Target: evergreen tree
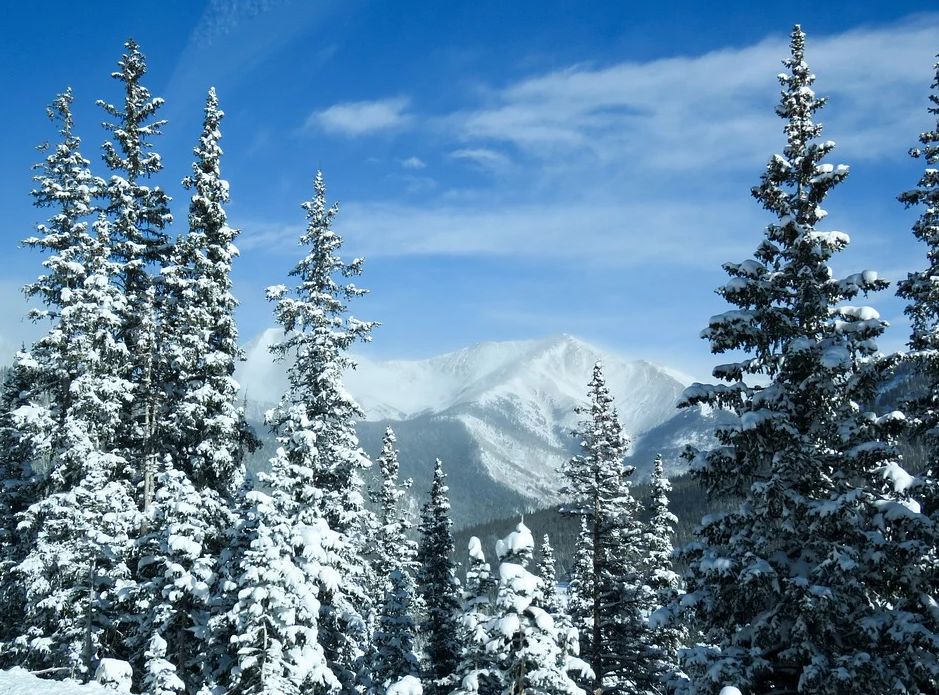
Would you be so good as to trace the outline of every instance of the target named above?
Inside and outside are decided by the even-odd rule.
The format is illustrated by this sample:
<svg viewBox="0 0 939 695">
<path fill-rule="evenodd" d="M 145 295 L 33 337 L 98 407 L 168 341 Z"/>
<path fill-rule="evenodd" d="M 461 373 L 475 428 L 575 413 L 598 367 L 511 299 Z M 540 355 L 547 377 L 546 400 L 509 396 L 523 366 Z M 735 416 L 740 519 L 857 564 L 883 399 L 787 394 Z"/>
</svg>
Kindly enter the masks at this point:
<svg viewBox="0 0 939 695">
<path fill-rule="evenodd" d="M 915 429 L 926 442 L 930 467 L 910 482 L 907 492 L 920 507 L 922 515 L 908 515 L 896 520 L 902 527 L 903 546 L 907 556 L 896 558 L 906 570 L 902 573 L 904 600 L 898 601 L 891 630 L 905 647 L 905 664 L 894 668 L 904 668 L 904 682 L 914 681 L 923 692 L 939 687 L 939 621 L 930 607 L 936 604 L 936 589 L 939 585 L 939 474 L 935 464 L 939 450 L 939 362 L 934 351 L 939 344 L 939 285 L 935 279 L 939 262 L 939 99 L 939 63 L 936 63 L 929 114 L 937 117 L 936 127 L 920 135 L 920 146 L 910 149 L 911 156 L 924 160 L 926 167 L 916 187 L 901 194 L 898 199 L 907 207 L 924 206 L 922 213 L 913 226 L 914 235 L 927 245 L 928 269 L 909 274 L 907 279 L 900 282 L 897 295 L 909 301 L 905 313 L 910 317 L 912 330 L 909 342 L 910 356 L 925 379 L 925 386 L 920 397 L 904 405 L 906 412 L 914 417 Z"/>
<path fill-rule="evenodd" d="M 670 615 L 669 607 L 676 603 L 681 593 L 681 580 L 673 568 L 673 551 L 672 540 L 677 518 L 669 509 L 669 494 L 672 486 L 664 473 L 664 465 L 661 455 L 656 455 L 649 485 L 650 489 L 649 499 L 646 508 L 648 522 L 645 532 L 645 568 L 646 584 L 651 588 L 654 597 L 652 626 L 655 646 L 659 648 L 662 661 L 660 668 L 664 673 L 674 671 L 678 649 L 684 638 L 684 631 L 676 618 Z"/>
<path fill-rule="evenodd" d="M 177 677 L 175 668 L 166 658 L 167 643 L 158 634 L 154 634 L 151 638 L 145 657 L 147 670 L 144 680 L 144 692 L 148 695 L 176 695 L 186 692 L 184 683 Z"/>
<path fill-rule="evenodd" d="M 537 567 L 537 574 L 541 583 L 541 591 L 543 599 L 543 608 L 549 612 L 555 619 L 563 612 L 557 589 L 557 578 L 555 557 L 548 534 L 545 534 L 542 541 L 541 554 Z"/>
<path fill-rule="evenodd" d="M 704 519 L 686 553 L 689 566 L 684 604 L 692 609 L 695 626 L 712 646 L 690 650 L 682 661 L 690 677 L 689 692 L 710 693 L 729 682 L 748 692 L 875 693 L 926 692 L 910 674 L 917 672 L 918 642 L 906 645 L 907 634 L 893 606 L 905 605 L 902 527 L 898 520 L 917 515 L 916 506 L 892 485 L 908 479 L 886 438 L 899 416 L 876 417 L 862 405 L 873 401 L 878 371 L 875 340 L 885 327 L 874 309 L 841 304 L 860 293 L 886 286 L 872 270 L 836 280 L 827 262 L 849 243 L 845 233 L 819 231 L 826 194 L 846 177 L 848 168 L 822 162 L 835 145 L 818 139 L 822 129 L 813 116 L 825 103 L 812 90 L 814 78 L 804 59 L 805 34 L 794 27 L 777 114 L 785 120 L 786 146 L 783 154 L 773 156 L 753 194 L 777 219 L 769 225 L 753 259 L 723 265 L 732 279 L 718 291 L 735 309 L 712 318 L 704 333 L 714 353 L 741 350 L 745 358 L 713 369 L 728 385 L 693 385 L 685 393 L 685 404 L 705 403 L 735 411 L 738 421 L 716 431 L 721 447 L 696 455 L 691 468 L 710 492 L 742 500 L 736 510 Z"/>
<path fill-rule="evenodd" d="M 14 570 L 25 591 L 27 609 L 17 644 L 27 651 L 24 664 L 64 669 L 73 675 L 90 678 L 100 658 L 124 653 L 117 625 L 122 616 L 118 602 L 131 586 L 127 563 L 131 534 L 140 522 L 131 488 L 123 474 L 127 464 L 114 437 L 132 387 L 114 367 L 126 363 L 126 347 L 115 338 L 125 298 L 111 283 L 114 269 L 109 257 L 108 224 L 100 223 L 94 251 L 86 258 L 84 286 L 69 293 L 69 311 L 63 311 L 63 331 L 70 335 L 71 367 L 76 375 L 70 387 L 72 398 L 67 409 L 47 487 L 52 492 L 23 511 L 20 527 L 30 540 L 30 551 Z"/>
<path fill-rule="evenodd" d="M 592 675 L 590 668 L 580 657 L 579 631 L 573 624 L 571 617 L 558 592 L 556 566 L 554 553 L 548 534 L 545 534 L 542 541 L 541 554 L 537 569 L 542 599 L 541 606 L 553 619 L 559 647 L 559 666 L 576 682 Z"/>
<path fill-rule="evenodd" d="M 576 631 L 581 653 L 588 658 L 593 653 L 592 649 L 593 621 L 592 580 L 593 565 L 592 536 L 586 515 L 581 515 L 581 527 L 578 535 L 572 570 L 567 593 L 567 606 L 569 615 Z M 588 684 L 581 682 L 585 688 Z"/>
<path fill-rule="evenodd" d="M 417 582 L 424 614 L 419 629 L 424 641 L 423 650 L 425 659 L 423 681 L 426 695 L 441 695 L 448 692 L 460 663 L 461 647 L 459 641 L 459 585 L 451 558 L 454 550 L 449 510 L 450 506 L 442 463 L 437 459 L 435 463 L 430 496 L 422 511 L 419 529 L 420 535 L 417 559 L 419 564 Z"/>
<path fill-rule="evenodd" d="M 414 650 L 416 631 L 413 617 L 415 593 L 413 572 L 416 568 L 416 544 L 406 536 L 411 525 L 400 505 L 411 482 L 398 483 L 399 466 L 393 431 L 389 427 L 384 434 L 382 451 L 376 462 L 382 486 L 372 497 L 378 508 L 375 532 L 371 539 L 374 545 L 371 566 L 376 594 L 384 597 L 378 609 L 372 644 L 372 681 L 375 692 L 383 695 L 390 686 L 407 676 L 419 677 L 420 669 Z"/>
<path fill-rule="evenodd" d="M 530 693 L 534 695 L 583 694 L 583 690 L 568 676 L 554 618 L 544 609 L 544 597 L 541 591 L 542 581 L 526 569 L 531 560 L 534 542 L 531 533 L 521 521 L 514 532 L 497 543 L 497 554 L 500 558 L 499 585 L 494 614 L 487 626 L 490 639 L 487 649 L 492 652 L 499 667 L 503 693 L 515 695 Z"/>
<path fill-rule="evenodd" d="M 243 454 L 255 444 L 237 401 L 238 385 L 233 377 L 236 360 L 241 359 L 233 313 L 237 304 L 231 293 L 231 263 L 237 252 L 234 242 L 238 232 L 227 225 L 224 205 L 228 200 L 228 183 L 220 176 L 220 122 L 223 116 L 213 88 L 207 97 L 202 135 L 194 152 L 193 174 L 182 183 L 193 192 L 190 204 L 188 233 L 178 240 L 162 277 L 162 347 L 157 360 L 164 404 L 160 433 L 168 469 L 156 479 L 167 489 L 157 488 L 149 526 L 153 531 L 143 539 L 139 570 L 144 586 L 137 611 L 146 616 L 138 628 L 138 653 L 147 647 L 155 633 L 168 643 L 169 657 L 179 676 L 190 686 L 201 678 L 207 649 L 209 614 L 215 607 L 209 596 L 228 531 L 235 523 L 230 502 L 244 481 Z"/>
<path fill-rule="evenodd" d="M 169 198 L 161 188 L 148 186 L 146 182 L 163 168 L 160 155 L 152 150 L 151 138 L 160 135 L 165 121 L 153 120 L 164 100 L 152 97 L 141 81 L 147 70 L 145 59 L 134 39 L 125 42 L 126 52 L 118 63 L 119 70 L 111 75 L 123 84 L 124 98 L 120 107 L 101 100 L 97 102 L 114 121 L 103 123 L 104 128 L 114 135 L 114 142 L 106 141 L 103 146 L 103 161 L 113 173 L 102 189 L 112 227 L 110 234 L 115 256 L 121 262 L 120 283 L 126 297 L 121 333 L 128 352 L 129 379 L 136 385 L 134 399 L 122 428 L 127 461 L 136 468 L 129 472 L 135 484 L 139 484 L 140 509 L 148 510 L 153 498 L 153 488 L 160 451 L 156 435 L 160 399 L 155 376 L 155 356 L 158 351 L 158 323 L 155 282 L 148 269 L 154 264 L 161 267 L 166 264 L 168 245 L 164 229 L 173 220 L 168 208 Z"/>
<path fill-rule="evenodd" d="M 372 672 L 372 679 L 375 692 L 384 694 L 390 686 L 408 676 L 418 679 L 420 672 L 420 664 L 414 650 L 415 638 L 415 627 L 412 611 L 414 590 L 413 581 L 403 568 L 399 567 L 392 570 L 379 616 L 379 621 L 374 637 L 375 660 Z"/>
<path fill-rule="evenodd" d="M 169 467 L 158 475 L 155 498 L 149 524 L 152 531 L 141 539 L 137 573 L 143 578 L 139 589 L 140 603 L 136 606 L 138 627 L 136 635 L 137 665 L 148 673 L 156 669 L 163 673 L 162 661 L 169 661 L 175 679 L 183 682 L 188 691 L 195 692 L 197 684 L 211 676 L 206 670 L 214 665 L 206 659 L 210 616 L 214 607 L 212 592 L 216 582 L 219 561 L 217 545 L 224 525 L 232 523 L 232 511 L 221 497 L 212 490 L 198 491 L 185 473 Z M 154 638 L 162 644 L 162 654 L 154 650 Z M 156 659 L 160 664 L 150 665 L 149 659 Z"/>
<path fill-rule="evenodd" d="M 372 500 L 377 508 L 376 525 L 372 543 L 371 564 L 377 592 L 384 592 L 390 583 L 391 575 L 398 567 L 411 574 L 416 570 L 416 543 L 407 537 L 412 525 L 402 505 L 412 481 L 399 481 L 400 467 L 394 431 L 389 427 L 383 437 L 382 450 L 376 461 L 381 487 L 373 493 Z"/>
<path fill-rule="evenodd" d="M 318 623 L 321 605 L 317 597 L 317 585 L 312 582 L 310 575 L 314 565 L 322 570 L 324 585 L 335 587 L 339 580 L 328 556 L 334 553 L 338 540 L 323 519 L 314 519 L 310 526 L 293 522 L 297 517 L 284 458 L 276 458 L 270 475 L 261 480 L 273 486 L 273 497 L 255 491 L 247 492 L 244 501 L 243 525 L 234 562 L 235 585 L 232 589 L 237 600 L 228 618 L 229 641 L 235 652 L 233 664 L 224 671 L 228 691 L 248 695 L 325 693 L 339 690 L 340 685 L 329 665 L 318 636 Z"/>
<path fill-rule="evenodd" d="M 19 426 L 20 414 L 32 407 L 34 376 L 26 355 L 21 352 L 10 370 L 5 373 L 0 391 L 0 616 L 0 668 L 15 665 L 16 646 L 12 641 L 19 633 L 19 626 L 23 623 L 25 611 L 25 591 L 14 571 L 27 553 L 29 546 L 17 528 L 20 515 L 29 507 L 38 491 L 38 477 L 34 473 L 32 464 L 35 459 L 34 442 Z"/>
<path fill-rule="evenodd" d="M 590 611 L 590 630 L 584 654 L 594 675 L 593 691 L 649 690 L 660 675 L 656 669 L 656 657 L 648 636 L 647 616 L 651 606 L 651 592 L 642 579 L 642 526 L 639 520 L 639 507 L 631 493 L 628 478 L 634 470 L 622 464 L 628 446 L 602 373 L 599 362 L 594 368 L 589 388 L 590 405 L 578 410 L 587 416 L 578 433 L 583 453 L 572 458 L 562 469 L 568 481 L 562 492 L 570 498 L 568 510 L 585 516 L 590 535 L 590 585 L 578 587 L 580 602 L 585 599 Z M 582 633 L 586 626 L 580 623 L 578 628 Z"/>
<path fill-rule="evenodd" d="M 237 491 L 244 479 L 243 453 L 247 429 L 237 401 L 239 386 L 233 377 L 236 362 L 243 359 L 234 318 L 237 301 L 232 294 L 231 268 L 238 251 L 234 244 L 238 231 L 228 226 L 224 205 L 229 199 L 229 186 L 220 174 L 220 123 L 223 117 L 214 88 L 209 91 L 205 107 L 202 134 L 194 152 L 193 174 L 182 182 L 192 193 L 189 210 L 189 232 L 176 242 L 168 267 L 163 270 L 163 380 L 170 388 L 165 395 L 166 405 L 162 431 L 176 469 L 185 472 L 197 489 L 211 489 L 230 499 Z"/>
<path fill-rule="evenodd" d="M 346 316 L 346 300 L 361 296 L 366 292 L 343 279 L 361 274 L 362 259 L 345 264 L 338 255 L 342 242 L 331 226 L 339 208 L 326 205 L 326 189 L 322 173 L 316 173 L 313 199 L 303 205 L 307 213 L 307 228 L 300 240 L 308 253 L 290 273 L 299 280 L 292 296 L 284 285 L 268 288 L 268 298 L 275 303 L 275 316 L 284 331 L 284 340 L 270 348 L 277 359 L 294 358 L 288 369 L 288 391 L 267 418 L 281 445 L 271 462 L 273 468 L 284 471 L 278 482 L 291 504 L 282 507 L 296 525 L 313 526 L 322 522 L 340 537 L 332 562 L 338 581 L 332 581 L 317 563 L 308 567 L 300 563 L 320 593 L 319 636 L 331 669 L 346 692 L 350 692 L 364 679 L 361 669 L 367 646 L 366 622 L 371 600 L 364 588 L 366 569 L 364 557 L 365 514 L 360 470 L 371 464 L 358 445 L 353 423 L 362 413 L 341 385 L 341 373 L 352 364 L 345 351 L 357 340 L 367 340 L 374 324 Z"/>
<path fill-rule="evenodd" d="M 472 693 L 480 695 L 494 695 L 502 691 L 501 672 L 492 654 L 487 648 L 489 641 L 488 627 L 492 614 L 498 582 L 493 576 L 478 537 L 472 536 L 468 545 L 469 558 L 463 594 L 461 641 L 462 650 L 460 663 L 457 673 L 458 693 L 465 695 Z"/>
</svg>

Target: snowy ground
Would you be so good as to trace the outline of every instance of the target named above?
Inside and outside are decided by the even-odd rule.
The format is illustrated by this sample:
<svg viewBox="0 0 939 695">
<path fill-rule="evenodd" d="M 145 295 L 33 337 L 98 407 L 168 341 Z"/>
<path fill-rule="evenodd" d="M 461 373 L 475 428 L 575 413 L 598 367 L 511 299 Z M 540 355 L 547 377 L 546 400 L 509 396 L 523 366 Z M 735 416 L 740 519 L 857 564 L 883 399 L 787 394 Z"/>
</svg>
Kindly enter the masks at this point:
<svg viewBox="0 0 939 695">
<path fill-rule="evenodd" d="M 41 679 L 22 669 L 16 668 L 8 671 L 0 671 L 0 695 L 115 695 L 115 690 L 108 689 L 96 684 L 80 684 L 73 681 L 56 681 Z"/>
</svg>

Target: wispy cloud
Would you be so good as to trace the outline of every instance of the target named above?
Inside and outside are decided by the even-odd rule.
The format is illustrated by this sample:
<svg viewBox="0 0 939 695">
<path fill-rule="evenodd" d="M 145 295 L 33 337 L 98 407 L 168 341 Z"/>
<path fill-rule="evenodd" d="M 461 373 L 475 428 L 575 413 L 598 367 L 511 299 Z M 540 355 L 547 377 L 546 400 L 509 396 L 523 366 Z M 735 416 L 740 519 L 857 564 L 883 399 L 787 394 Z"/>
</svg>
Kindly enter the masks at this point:
<svg viewBox="0 0 939 695">
<path fill-rule="evenodd" d="M 406 169 L 415 170 L 420 170 L 426 168 L 426 164 L 423 160 L 416 156 L 411 156 L 401 160 L 401 166 Z"/>
<path fill-rule="evenodd" d="M 320 129 L 328 133 L 337 134 L 349 137 L 357 137 L 381 131 L 385 131 L 399 128 L 409 123 L 412 117 L 408 112 L 409 100 L 403 97 L 398 97 L 379 100 L 339 103 L 322 110 L 313 112 L 307 119 L 305 125 L 306 129 Z"/>
<path fill-rule="evenodd" d="M 452 114 L 446 119 L 455 136 L 473 145 L 471 152 L 490 143 L 509 145 L 535 160 L 551 160 L 560 156 L 639 169 L 702 170 L 707 167 L 736 168 L 765 159 L 767 143 L 778 140 L 779 123 L 772 111 L 777 92 L 774 75 L 781 70 L 780 59 L 789 52 L 782 36 L 742 48 L 720 50 L 698 56 L 670 58 L 648 62 L 624 62 L 607 66 L 575 65 L 488 91 L 488 103 Z M 822 113 L 828 135 L 839 141 L 842 153 L 852 158 L 874 158 L 896 152 L 920 119 L 935 53 L 939 16 L 930 14 L 894 26 L 859 30 L 816 39 L 809 35 L 808 60 L 819 77 L 817 90 L 831 97 L 831 106 Z"/>
<path fill-rule="evenodd" d="M 495 171 L 503 169 L 510 164 L 509 158 L 504 154 L 493 149 L 482 147 L 475 147 L 473 148 L 462 148 L 455 150 L 450 153 L 450 157 L 457 160 L 464 160 L 482 169 Z"/>
</svg>

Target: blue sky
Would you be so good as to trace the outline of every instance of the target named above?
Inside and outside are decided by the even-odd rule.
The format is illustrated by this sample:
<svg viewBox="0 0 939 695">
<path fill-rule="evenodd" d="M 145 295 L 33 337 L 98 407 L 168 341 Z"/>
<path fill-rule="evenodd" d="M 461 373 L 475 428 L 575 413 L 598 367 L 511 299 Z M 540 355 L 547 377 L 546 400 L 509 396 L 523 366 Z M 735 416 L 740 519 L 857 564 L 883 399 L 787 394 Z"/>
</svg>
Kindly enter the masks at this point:
<svg viewBox="0 0 939 695">
<path fill-rule="evenodd" d="M 230 222 L 242 230 L 235 280 L 242 336 L 247 340 L 272 322 L 262 288 L 283 281 L 298 252 L 295 245 L 315 169 L 324 169 L 331 197 L 343 206 L 337 224 L 349 254 L 368 258 L 362 284 L 372 292 L 353 312 L 383 322 L 367 352 L 376 357 L 422 357 L 481 341 L 571 333 L 605 347 L 705 376 L 714 360 L 698 334 L 710 315 L 724 309 L 712 289 L 722 282 L 721 262 L 749 257 L 768 218 L 748 195 L 769 156 L 782 147 L 782 123 L 773 113 L 788 31 L 798 20 L 809 34 L 808 59 L 818 77 L 817 91 L 831 98 L 820 118 L 838 147 L 832 161 L 850 164 L 853 174 L 828 200 L 828 228 L 848 232 L 854 243 L 835 263 L 836 273 L 872 268 L 895 280 L 924 261 L 909 230 L 916 213 L 903 210 L 894 197 L 917 180 L 921 166 L 905 155 L 919 132 L 935 124 L 925 109 L 939 41 L 939 15 L 931 2 L 723 3 L 719 14 L 705 3 L 541 2 L 303 2 L 248 0 L 211 2 L 135 3 L 20 3 L 8 6 L 0 34 L 0 205 L 4 211 L 0 260 L 0 352 L 4 358 L 35 330 L 23 323 L 18 288 L 39 271 L 39 255 L 17 246 L 41 217 L 28 197 L 35 145 L 54 136 L 43 107 L 68 84 L 75 90 L 77 126 L 85 154 L 100 168 L 101 114 L 95 99 L 119 100 L 118 83 L 108 78 L 128 36 L 136 38 L 150 61 L 150 91 L 165 98 L 166 135 L 155 143 L 167 166 L 157 181 L 172 193 L 179 231 L 188 203 L 178 182 L 188 172 L 206 90 L 216 85 L 225 112 L 223 172 L 231 184 Z M 897 348 L 907 337 L 901 306 L 889 291 L 869 299 L 893 324 L 884 347 Z"/>
</svg>

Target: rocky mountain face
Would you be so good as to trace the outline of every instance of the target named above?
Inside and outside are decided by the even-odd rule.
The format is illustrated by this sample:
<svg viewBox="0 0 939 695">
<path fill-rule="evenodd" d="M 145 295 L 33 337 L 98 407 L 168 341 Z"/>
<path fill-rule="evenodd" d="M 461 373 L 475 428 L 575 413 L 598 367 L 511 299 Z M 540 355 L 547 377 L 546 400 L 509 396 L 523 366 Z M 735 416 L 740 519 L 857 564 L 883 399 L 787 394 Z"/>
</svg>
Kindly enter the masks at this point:
<svg viewBox="0 0 939 695">
<path fill-rule="evenodd" d="M 377 361 L 359 357 L 357 368 L 346 375 L 344 384 L 366 413 L 358 428 L 363 447 L 372 456 L 380 449 L 381 434 L 388 425 L 396 429 L 404 475 L 413 477 L 415 494 L 421 497 L 429 483 L 433 459 L 442 458 L 449 476 L 454 519 L 458 526 L 556 502 L 560 479 L 556 470 L 578 447 L 571 433 L 579 419 L 574 409 L 585 401 L 586 388 L 594 363 L 601 361 L 623 425 L 634 443 L 629 463 L 636 466 L 639 480 L 647 475 L 656 452 L 664 454 L 670 476 L 685 469 L 679 454 L 685 444 L 704 444 L 717 419 L 714 413 L 675 410 L 675 404 L 689 379 L 672 370 L 646 362 L 625 360 L 565 334 L 542 340 L 483 343 L 429 359 Z M 264 332 L 246 347 L 247 358 L 238 375 L 255 419 L 276 401 L 286 386 L 284 365 L 272 363 L 267 347 L 280 336 L 273 330 Z M 263 467 L 271 445 L 255 457 L 254 465 Z"/>
</svg>

